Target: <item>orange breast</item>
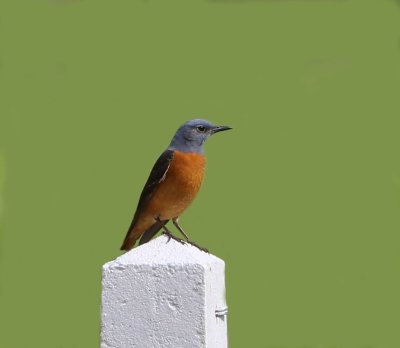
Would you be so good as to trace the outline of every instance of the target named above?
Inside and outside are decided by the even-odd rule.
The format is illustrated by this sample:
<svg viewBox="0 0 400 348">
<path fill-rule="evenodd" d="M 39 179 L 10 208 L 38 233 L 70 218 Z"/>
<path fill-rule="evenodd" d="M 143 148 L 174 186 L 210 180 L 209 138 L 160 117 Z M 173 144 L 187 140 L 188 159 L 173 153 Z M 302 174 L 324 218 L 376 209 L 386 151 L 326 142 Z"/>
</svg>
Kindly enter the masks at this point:
<svg viewBox="0 0 400 348">
<path fill-rule="evenodd" d="M 150 217 L 159 216 L 163 220 L 171 219 L 177 217 L 191 204 L 199 190 L 203 180 L 206 161 L 204 155 L 193 153 L 186 153 L 175 151 L 173 159 L 166 175 L 165 180 L 161 182 L 157 190 L 154 194 L 146 209 L 146 216 Z"/>
</svg>

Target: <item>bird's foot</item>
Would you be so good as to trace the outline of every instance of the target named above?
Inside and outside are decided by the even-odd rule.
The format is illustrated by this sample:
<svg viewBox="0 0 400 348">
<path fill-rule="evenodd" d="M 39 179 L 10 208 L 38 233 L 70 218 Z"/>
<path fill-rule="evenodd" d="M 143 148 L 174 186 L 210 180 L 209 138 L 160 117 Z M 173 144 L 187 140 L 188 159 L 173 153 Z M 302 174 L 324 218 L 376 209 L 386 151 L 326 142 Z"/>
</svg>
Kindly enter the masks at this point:
<svg viewBox="0 0 400 348">
<path fill-rule="evenodd" d="M 173 235 L 170 231 L 165 231 L 165 229 L 162 233 L 168 237 L 168 242 L 172 239 L 173 239 L 178 242 L 182 244 L 186 244 L 184 243 L 186 242 L 181 239 Z"/>
<path fill-rule="evenodd" d="M 204 252 L 209 253 L 208 249 L 200 246 L 194 242 L 190 240 L 186 240 L 185 242 L 195 247 Z"/>
</svg>

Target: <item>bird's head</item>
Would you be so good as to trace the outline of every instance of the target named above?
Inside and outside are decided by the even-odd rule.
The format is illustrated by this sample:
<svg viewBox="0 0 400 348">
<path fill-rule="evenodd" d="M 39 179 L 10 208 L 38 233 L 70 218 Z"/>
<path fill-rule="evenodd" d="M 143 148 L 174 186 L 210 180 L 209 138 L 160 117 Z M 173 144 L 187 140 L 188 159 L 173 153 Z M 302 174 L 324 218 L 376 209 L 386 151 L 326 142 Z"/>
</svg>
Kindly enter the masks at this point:
<svg viewBox="0 0 400 348">
<path fill-rule="evenodd" d="M 217 126 L 213 124 L 206 120 L 200 119 L 195 119 L 186 122 L 178 129 L 170 144 L 169 149 L 178 151 L 187 152 L 203 153 L 203 145 L 206 140 L 212 135 L 218 132 L 228 130 L 232 127 L 224 126 Z"/>
</svg>

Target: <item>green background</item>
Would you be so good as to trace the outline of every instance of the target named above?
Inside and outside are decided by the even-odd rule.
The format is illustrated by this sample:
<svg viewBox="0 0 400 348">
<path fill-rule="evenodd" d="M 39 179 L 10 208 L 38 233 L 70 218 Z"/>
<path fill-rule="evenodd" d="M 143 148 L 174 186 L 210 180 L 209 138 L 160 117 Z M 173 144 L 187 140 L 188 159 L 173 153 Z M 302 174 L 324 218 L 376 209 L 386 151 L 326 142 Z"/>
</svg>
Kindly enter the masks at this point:
<svg viewBox="0 0 400 348">
<path fill-rule="evenodd" d="M 207 142 L 208 166 L 202 192 L 180 221 L 192 238 L 226 261 L 230 347 L 307 348 L 400 348 L 399 250 L 400 204 L 400 1 L 387 0 L 253 1 L 229 0 L 199 1 L 71 0 L 0 1 L 0 184 L 1 203 L 0 266 L 0 348 L 98 348 L 101 265 L 120 255 L 119 249 L 143 185 L 157 156 L 168 144 L 177 127 L 187 119 L 201 117 L 234 127 L 234 131 L 218 134 Z"/>
</svg>

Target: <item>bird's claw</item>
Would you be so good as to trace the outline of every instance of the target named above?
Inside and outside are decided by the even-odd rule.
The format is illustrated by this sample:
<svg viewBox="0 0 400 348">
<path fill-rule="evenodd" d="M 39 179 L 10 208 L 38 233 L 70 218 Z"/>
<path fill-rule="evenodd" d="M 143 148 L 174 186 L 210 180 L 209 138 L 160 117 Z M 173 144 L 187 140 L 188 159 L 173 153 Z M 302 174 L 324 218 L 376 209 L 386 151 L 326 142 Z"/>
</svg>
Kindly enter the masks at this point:
<svg viewBox="0 0 400 348">
<path fill-rule="evenodd" d="M 194 242 L 193 241 L 180 239 L 180 238 L 175 236 L 169 231 L 164 230 L 162 233 L 163 234 L 167 236 L 168 240 L 167 242 L 168 242 L 172 239 L 182 244 L 183 245 L 187 243 L 195 247 L 204 252 L 209 253 L 208 249 L 200 246 Z"/>
<path fill-rule="evenodd" d="M 173 235 L 171 232 L 163 231 L 162 233 L 168 237 L 168 241 L 166 242 L 168 242 L 172 239 L 173 239 L 178 242 L 182 244 L 186 244 L 184 243 L 186 242 L 181 239 Z"/>
<path fill-rule="evenodd" d="M 200 246 L 194 242 L 189 240 L 186 240 L 185 242 L 195 247 L 204 252 L 209 253 L 208 249 Z"/>
</svg>

